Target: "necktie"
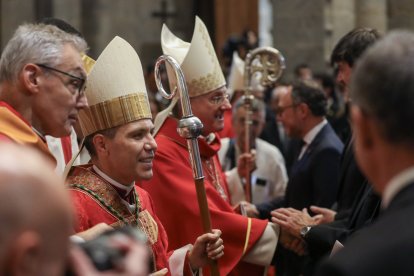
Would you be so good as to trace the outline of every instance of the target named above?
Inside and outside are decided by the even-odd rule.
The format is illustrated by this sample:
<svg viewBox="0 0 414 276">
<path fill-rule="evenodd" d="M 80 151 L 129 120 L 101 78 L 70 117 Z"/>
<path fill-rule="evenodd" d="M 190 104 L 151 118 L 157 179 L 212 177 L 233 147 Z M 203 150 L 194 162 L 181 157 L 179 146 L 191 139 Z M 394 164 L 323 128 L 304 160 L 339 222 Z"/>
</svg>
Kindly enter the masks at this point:
<svg viewBox="0 0 414 276">
<path fill-rule="evenodd" d="M 303 140 L 301 139 L 299 142 L 299 151 L 298 160 L 300 160 L 303 156 L 305 152 L 307 143 Z"/>
</svg>

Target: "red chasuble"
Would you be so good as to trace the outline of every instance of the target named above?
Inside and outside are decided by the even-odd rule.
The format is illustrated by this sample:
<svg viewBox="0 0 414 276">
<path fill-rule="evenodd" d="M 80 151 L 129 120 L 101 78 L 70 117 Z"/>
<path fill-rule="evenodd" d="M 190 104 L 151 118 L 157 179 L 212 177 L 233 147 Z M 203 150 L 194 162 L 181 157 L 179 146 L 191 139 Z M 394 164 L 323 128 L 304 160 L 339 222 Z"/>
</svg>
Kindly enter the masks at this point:
<svg viewBox="0 0 414 276">
<path fill-rule="evenodd" d="M 72 168 L 70 175 L 67 180 L 71 197 L 75 210 L 77 222 L 75 229 L 76 233 L 86 230 L 99 223 L 106 223 L 111 226 L 116 227 L 127 225 L 137 226 L 137 217 L 122 202 L 120 197 L 116 190 L 106 181 L 86 166 Z M 135 201 L 140 208 L 138 216 L 139 224 L 139 228 L 145 233 L 152 248 L 154 262 L 157 270 L 164 268 L 168 268 L 168 258 L 167 249 L 168 245 L 166 233 L 163 227 L 154 212 L 153 203 L 148 193 L 135 185 L 135 190 L 136 194 Z M 90 192 L 94 193 L 98 196 L 92 196 Z"/>
<path fill-rule="evenodd" d="M 203 233 L 195 186 L 185 139 L 181 138 L 176 132 L 177 121 L 168 117 L 156 137 L 158 149 L 155 155 L 154 166 L 154 175 L 151 181 L 142 183 L 143 188 L 148 191 L 155 203 L 155 209 L 158 216 L 166 230 L 169 238 L 169 244 L 171 248 L 176 248 L 195 241 L 198 236 Z M 213 142 L 208 145 L 204 139 L 199 139 L 199 145 L 205 179 L 205 186 L 212 222 L 212 227 L 221 230 L 224 243 L 224 256 L 218 260 L 221 275 L 259 275 L 263 273 L 263 267 L 247 264 L 240 261 L 244 254 L 249 251 L 261 236 L 267 224 L 267 221 L 246 218 L 234 212 L 228 200 L 229 196 L 224 176 L 217 155 L 220 145 L 219 141 L 216 137 Z M 204 275 L 210 275 L 206 270 Z"/>
</svg>

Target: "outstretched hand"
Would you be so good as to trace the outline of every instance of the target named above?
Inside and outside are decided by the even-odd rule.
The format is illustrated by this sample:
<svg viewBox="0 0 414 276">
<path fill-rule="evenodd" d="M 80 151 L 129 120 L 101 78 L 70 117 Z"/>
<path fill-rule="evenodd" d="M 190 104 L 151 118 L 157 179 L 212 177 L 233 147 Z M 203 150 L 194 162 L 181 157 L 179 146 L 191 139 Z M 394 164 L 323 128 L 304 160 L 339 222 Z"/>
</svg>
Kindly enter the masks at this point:
<svg viewBox="0 0 414 276">
<path fill-rule="evenodd" d="M 271 212 L 272 217 L 272 221 L 280 225 L 284 231 L 286 231 L 297 238 L 301 238 L 300 231 L 303 227 L 312 225 L 316 225 L 314 218 L 310 216 L 305 208 L 301 211 L 291 208 L 280 208 Z"/>
<path fill-rule="evenodd" d="M 212 233 L 207 233 L 202 235 L 197 238 L 194 244 L 192 249 L 189 254 L 189 261 L 192 269 L 197 269 L 209 264 L 212 260 L 216 260 L 224 255 L 224 248 L 223 241 L 220 237 L 221 235 L 221 231 L 217 229 L 213 229 Z"/>
<path fill-rule="evenodd" d="M 313 218 L 315 219 L 315 223 L 318 224 L 323 224 L 332 222 L 335 218 L 336 212 L 330 209 L 316 206 L 311 206 L 310 209 L 312 212 L 316 214 Z"/>
</svg>

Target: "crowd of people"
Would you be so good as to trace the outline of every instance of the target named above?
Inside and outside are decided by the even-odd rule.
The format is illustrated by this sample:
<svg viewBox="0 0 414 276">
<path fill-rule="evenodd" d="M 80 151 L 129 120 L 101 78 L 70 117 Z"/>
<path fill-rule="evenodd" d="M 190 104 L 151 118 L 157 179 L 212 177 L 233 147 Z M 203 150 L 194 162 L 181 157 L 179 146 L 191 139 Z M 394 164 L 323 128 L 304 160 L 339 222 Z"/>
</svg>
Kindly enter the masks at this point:
<svg viewBox="0 0 414 276">
<path fill-rule="evenodd" d="M 280 80 L 267 89 L 253 81 L 249 103 L 244 96 L 244 55 L 226 46 L 229 64 L 228 77 L 224 74 L 203 21 L 196 16 L 192 42 L 183 41 L 164 25 L 161 32 L 162 51 L 177 61 L 185 78 L 192 112 L 204 124 L 197 142 L 206 200 L 212 228 L 210 232 L 203 226 L 198 201 L 202 199 L 195 186 L 194 160 L 189 158 L 189 142 L 176 131 L 184 112 L 179 93 L 163 108 L 147 80 L 151 76 L 144 73 L 138 53 L 121 37 L 115 36 L 95 61 L 87 56 L 88 45 L 81 33 L 62 20 L 54 19 L 19 26 L 0 54 L 0 215 L 2 222 L 0 233 L 0 274 L 11 275 L 293 275 L 413 275 L 414 269 L 409 257 L 414 244 L 411 234 L 414 227 L 410 215 L 414 203 L 414 127 L 410 125 L 414 120 L 414 33 L 407 31 L 393 31 L 383 37 L 373 28 L 353 29 L 338 41 L 330 57 L 335 78 L 327 74 L 314 74 L 307 64 L 297 65 L 293 82 Z M 178 83 L 168 65 L 164 74 L 172 91 Z M 258 47 L 256 38 L 249 47 Z"/>
</svg>

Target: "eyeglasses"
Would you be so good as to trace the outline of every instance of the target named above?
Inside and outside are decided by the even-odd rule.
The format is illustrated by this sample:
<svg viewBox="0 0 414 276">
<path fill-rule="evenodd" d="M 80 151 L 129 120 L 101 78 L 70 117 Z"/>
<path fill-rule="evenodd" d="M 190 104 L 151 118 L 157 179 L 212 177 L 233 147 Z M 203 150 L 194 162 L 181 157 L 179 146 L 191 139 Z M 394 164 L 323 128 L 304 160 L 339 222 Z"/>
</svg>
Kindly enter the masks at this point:
<svg viewBox="0 0 414 276">
<path fill-rule="evenodd" d="M 225 100 L 229 100 L 230 96 L 230 94 L 226 93 L 224 93 L 220 95 L 216 95 L 210 98 L 209 99 L 208 101 L 214 105 L 221 105 L 223 104 Z"/>
<path fill-rule="evenodd" d="M 288 109 L 290 108 L 294 108 L 298 106 L 298 104 L 291 104 L 293 105 L 283 106 L 285 107 L 279 106 L 277 108 L 276 114 L 280 116 L 281 115 Z"/>
<path fill-rule="evenodd" d="M 72 93 L 73 94 L 78 93 L 79 96 L 83 96 L 86 86 L 86 81 L 84 78 L 78 77 L 68 73 L 46 65 L 42 64 L 35 64 L 38 66 L 42 68 L 56 72 L 67 76 L 71 78 L 71 80 L 70 84 L 73 88 L 74 89 L 69 89 Z"/>
</svg>

